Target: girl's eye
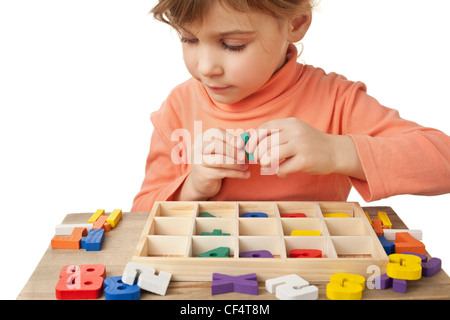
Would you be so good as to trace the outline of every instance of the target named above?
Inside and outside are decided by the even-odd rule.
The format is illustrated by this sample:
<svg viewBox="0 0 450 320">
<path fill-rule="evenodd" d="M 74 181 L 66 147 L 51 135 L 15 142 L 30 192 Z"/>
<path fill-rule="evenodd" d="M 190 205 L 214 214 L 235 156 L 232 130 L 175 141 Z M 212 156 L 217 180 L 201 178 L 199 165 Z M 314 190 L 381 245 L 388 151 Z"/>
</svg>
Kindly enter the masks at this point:
<svg viewBox="0 0 450 320">
<path fill-rule="evenodd" d="M 223 48 L 230 51 L 235 52 L 239 52 L 243 50 L 246 46 L 245 44 L 243 45 L 230 45 L 225 42 L 221 42 Z M 196 44 L 200 41 L 197 38 L 193 37 L 192 38 L 188 37 L 180 37 L 181 42 L 188 44 Z"/>
<path fill-rule="evenodd" d="M 239 45 L 237 46 L 233 45 L 229 45 L 224 42 L 222 42 L 222 45 L 224 49 L 235 52 L 239 52 L 243 50 L 245 47 L 245 45 Z"/>
<path fill-rule="evenodd" d="M 198 42 L 198 39 L 194 38 L 191 38 L 181 37 L 181 42 L 189 44 L 194 44 Z"/>
</svg>

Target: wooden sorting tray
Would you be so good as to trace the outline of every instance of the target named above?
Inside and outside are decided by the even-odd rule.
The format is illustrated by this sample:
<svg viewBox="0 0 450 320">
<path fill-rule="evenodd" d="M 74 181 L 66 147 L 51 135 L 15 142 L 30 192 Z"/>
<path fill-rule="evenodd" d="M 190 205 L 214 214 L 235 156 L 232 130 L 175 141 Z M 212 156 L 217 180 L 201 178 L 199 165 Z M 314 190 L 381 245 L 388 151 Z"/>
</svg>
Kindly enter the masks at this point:
<svg viewBox="0 0 450 320">
<path fill-rule="evenodd" d="M 216 272 L 231 275 L 238 275 L 256 272 L 259 281 L 294 273 L 309 281 L 329 281 L 331 275 L 340 272 L 359 274 L 366 277 L 374 265 L 379 267 L 381 274 L 385 273 L 389 259 L 359 204 L 352 202 L 156 202 L 145 225 L 132 259 L 133 261 L 154 267 L 157 271 L 162 270 L 172 273 L 172 281 L 211 281 L 212 273 Z M 322 251 L 322 258 L 289 258 L 289 252 L 293 249 L 318 249 Z M 230 247 L 230 258 L 201 258 L 195 256 L 218 247 Z M 238 253 L 256 250 L 269 250 L 275 258 L 241 258 Z M 312 230 L 320 232 L 320 236 L 291 236 L 292 230 Z M 265 212 L 269 217 L 261 218 L 246 218 L 241 215 L 247 212 Z M 211 232 L 215 229 L 221 229 L 223 233 L 229 233 L 229 236 L 203 236 L 201 232 Z M 297 218 L 285 218 L 280 216 L 286 213 L 304 213 L 307 217 Z M 346 213 L 350 218 L 332 217 L 323 217 L 328 213 Z M 200 217 L 201 212 L 208 212 L 216 217 Z"/>
</svg>

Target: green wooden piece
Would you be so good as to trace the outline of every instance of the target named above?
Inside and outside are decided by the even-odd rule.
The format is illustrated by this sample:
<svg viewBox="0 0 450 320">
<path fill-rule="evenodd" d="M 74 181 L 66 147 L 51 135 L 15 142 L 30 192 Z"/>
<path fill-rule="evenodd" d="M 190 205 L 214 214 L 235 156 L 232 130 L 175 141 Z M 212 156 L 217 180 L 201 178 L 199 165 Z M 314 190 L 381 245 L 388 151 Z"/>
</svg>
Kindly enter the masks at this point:
<svg viewBox="0 0 450 320">
<path fill-rule="evenodd" d="M 196 256 L 199 257 L 208 257 L 212 258 L 229 257 L 230 255 L 230 248 L 226 247 L 220 247 L 204 252 Z"/>
<path fill-rule="evenodd" d="M 229 233 L 222 233 L 222 230 L 220 229 L 214 229 L 213 232 L 201 232 L 201 235 L 204 236 L 228 236 L 231 234 Z"/>
<path fill-rule="evenodd" d="M 245 132 L 241 134 L 241 137 L 244 141 L 244 149 L 248 141 L 250 136 L 248 132 Z M 247 153 L 245 150 L 246 155 L 248 160 L 254 160 L 254 158 L 253 154 Z"/>
<path fill-rule="evenodd" d="M 199 215 L 199 217 L 216 217 L 208 212 L 201 212 Z"/>
</svg>

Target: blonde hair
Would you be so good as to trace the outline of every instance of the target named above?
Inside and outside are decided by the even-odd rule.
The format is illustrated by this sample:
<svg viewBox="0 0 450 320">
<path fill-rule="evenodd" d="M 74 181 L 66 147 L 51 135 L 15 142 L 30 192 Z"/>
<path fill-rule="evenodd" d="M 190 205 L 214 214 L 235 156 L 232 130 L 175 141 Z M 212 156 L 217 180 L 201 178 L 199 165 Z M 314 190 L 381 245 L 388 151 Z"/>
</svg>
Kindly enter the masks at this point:
<svg viewBox="0 0 450 320">
<path fill-rule="evenodd" d="M 161 21 L 168 24 L 178 31 L 183 25 L 195 22 L 201 22 L 202 18 L 207 14 L 211 6 L 214 1 L 219 1 L 223 4 L 235 10 L 243 12 L 249 12 L 252 10 L 270 14 L 277 18 L 287 17 L 291 17 L 298 13 L 300 9 L 304 11 L 310 10 L 315 6 L 316 0 L 159 0 L 158 4 L 153 8 L 151 12 L 157 20 Z"/>
</svg>

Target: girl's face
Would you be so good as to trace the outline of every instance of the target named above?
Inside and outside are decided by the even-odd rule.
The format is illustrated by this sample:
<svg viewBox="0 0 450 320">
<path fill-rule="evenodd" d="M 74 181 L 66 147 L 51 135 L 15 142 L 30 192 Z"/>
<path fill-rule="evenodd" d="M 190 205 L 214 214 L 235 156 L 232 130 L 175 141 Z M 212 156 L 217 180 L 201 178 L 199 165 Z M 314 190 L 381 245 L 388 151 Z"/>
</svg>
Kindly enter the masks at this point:
<svg viewBox="0 0 450 320">
<path fill-rule="evenodd" d="M 263 13 L 243 13 L 224 6 L 218 0 L 215 3 L 203 20 L 201 24 L 189 24 L 180 30 L 184 60 L 188 70 L 192 76 L 201 82 L 213 100 L 218 103 L 231 104 L 239 101 L 255 92 L 264 85 L 277 70 L 282 67 L 285 62 L 287 48 L 289 43 L 289 26 L 288 22 Z"/>
</svg>

